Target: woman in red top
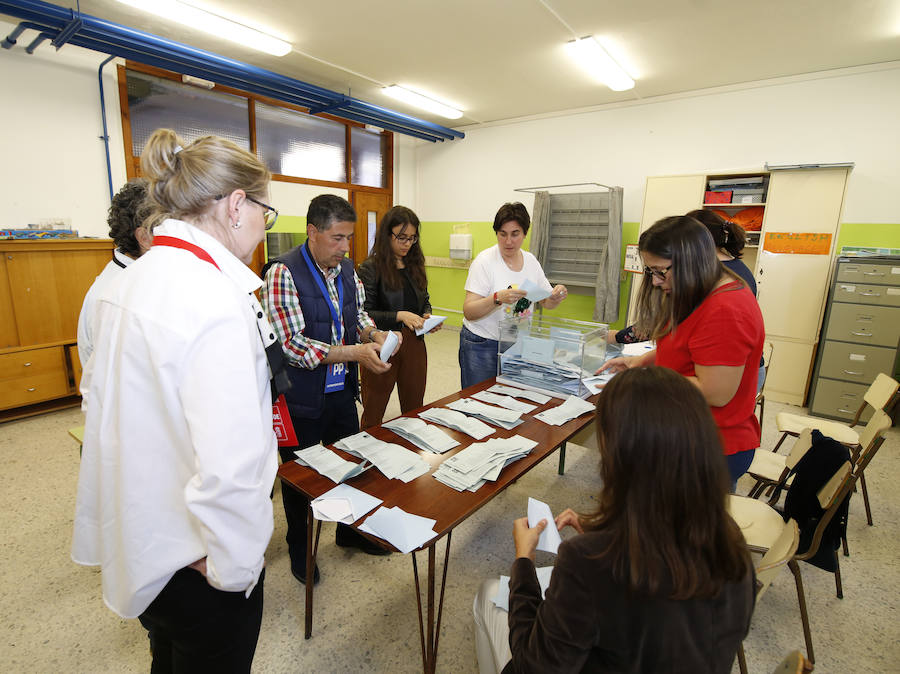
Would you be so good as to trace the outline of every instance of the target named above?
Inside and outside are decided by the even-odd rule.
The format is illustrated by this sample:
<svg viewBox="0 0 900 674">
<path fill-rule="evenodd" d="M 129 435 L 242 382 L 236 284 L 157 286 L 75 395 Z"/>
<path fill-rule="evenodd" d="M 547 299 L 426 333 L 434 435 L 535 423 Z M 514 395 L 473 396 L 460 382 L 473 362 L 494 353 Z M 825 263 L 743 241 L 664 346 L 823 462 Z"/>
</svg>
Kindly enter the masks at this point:
<svg viewBox="0 0 900 674">
<path fill-rule="evenodd" d="M 760 442 L 760 426 L 755 414 L 758 366 L 762 352 L 765 332 L 761 313 L 755 298 L 744 282 L 717 260 L 714 241 L 707 228 L 695 219 L 687 216 L 675 216 L 659 220 L 639 238 L 639 250 L 645 265 L 645 274 L 638 298 L 637 330 L 657 341 L 657 349 L 641 356 L 616 358 L 607 362 L 599 371 L 617 371 L 656 364 L 677 371 L 698 387 L 710 406 L 721 435 L 733 485 L 747 469 Z"/>
</svg>

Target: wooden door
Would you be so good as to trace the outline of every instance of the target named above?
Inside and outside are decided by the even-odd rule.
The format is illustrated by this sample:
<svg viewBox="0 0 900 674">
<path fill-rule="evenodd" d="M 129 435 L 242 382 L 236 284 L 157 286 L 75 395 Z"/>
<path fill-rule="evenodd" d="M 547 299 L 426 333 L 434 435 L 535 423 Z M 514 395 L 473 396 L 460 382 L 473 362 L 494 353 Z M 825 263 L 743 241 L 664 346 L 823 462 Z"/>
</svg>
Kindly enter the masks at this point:
<svg viewBox="0 0 900 674">
<path fill-rule="evenodd" d="M 392 206 L 392 196 L 388 193 L 350 190 L 350 200 L 357 213 L 357 220 L 350 255 L 357 267 L 367 257 L 373 242 L 378 223 Z"/>
</svg>

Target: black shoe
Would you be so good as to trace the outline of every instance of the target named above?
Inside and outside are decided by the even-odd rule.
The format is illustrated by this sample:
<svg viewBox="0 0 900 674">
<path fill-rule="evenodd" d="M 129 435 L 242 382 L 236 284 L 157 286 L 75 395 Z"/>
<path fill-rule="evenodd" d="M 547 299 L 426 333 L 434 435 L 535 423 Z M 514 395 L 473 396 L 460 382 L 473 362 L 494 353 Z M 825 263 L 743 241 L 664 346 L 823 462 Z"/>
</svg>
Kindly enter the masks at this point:
<svg viewBox="0 0 900 674">
<path fill-rule="evenodd" d="M 369 555 L 382 556 L 390 555 L 392 551 L 383 548 L 362 535 L 348 526 L 339 524 L 337 528 L 335 543 L 340 547 L 349 547 L 356 548 Z"/>
<path fill-rule="evenodd" d="M 305 562 L 302 568 L 296 568 L 292 563 L 291 570 L 293 575 L 299 582 L 305 585 L 306 583 L 306 573 Z M 320 581 L 320 574 L 317 563 L 314 568 L 314 585 L 318 585 Z"/>
</svg>

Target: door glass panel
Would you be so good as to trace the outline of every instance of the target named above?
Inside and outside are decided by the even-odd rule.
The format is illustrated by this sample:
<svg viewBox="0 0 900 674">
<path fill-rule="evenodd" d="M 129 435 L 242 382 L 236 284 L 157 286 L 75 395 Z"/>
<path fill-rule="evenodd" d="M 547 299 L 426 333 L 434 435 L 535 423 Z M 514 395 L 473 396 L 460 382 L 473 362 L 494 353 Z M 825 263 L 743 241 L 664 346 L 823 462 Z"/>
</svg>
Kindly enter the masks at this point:
<svg viewBox="0 0 900 674">
<path fill-rule="evenodd" d="M 351 182 L 355 184 L 373 187 L 386 187 L 386 165 L 385 158 L 387 154 L 387 138 L 383 133 L 369 131 L 365 128 L 351 127 Z"/>
<path fill-rule="evenodd" d="M 257 153 L 272 173 L 297 177 L 342 182 L 346 181 L 345 159 L 346 153 L 345 125 L 340 123 L 287 109 L 256 103 Z"/>
</svg>

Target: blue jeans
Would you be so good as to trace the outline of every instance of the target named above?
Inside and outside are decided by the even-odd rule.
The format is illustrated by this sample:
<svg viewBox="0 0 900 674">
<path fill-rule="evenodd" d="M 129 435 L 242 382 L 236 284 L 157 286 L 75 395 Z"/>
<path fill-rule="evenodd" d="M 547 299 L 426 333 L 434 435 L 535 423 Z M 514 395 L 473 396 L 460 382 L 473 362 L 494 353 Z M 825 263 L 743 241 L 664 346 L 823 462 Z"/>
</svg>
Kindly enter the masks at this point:
<svg viewBox="0 0 900 674">
<path fill-rule="evenodd" d="M 461 387 L 466 388 L 497 375 L 498 359 L 498 341 L 481 337 L 463 327 L 460 334 L 458 357 L 461 373 Z"/>
<path fill-rule="evenodd" d="M 766 374 L 765 366 L 760 366 L 758 373 L 758 383 L 757 394 L 761 391 L 765 381 L 767 373 Z"/>
<path fill-rule="evenodd" d="M 737 480 L 745 473 L 746 473 L 752 462 L 755 454 L 756 449 L 752 449 L 739 452 L 726 456 L 731 482 L 731 492 L 735 493 Z"/>
</svg>

